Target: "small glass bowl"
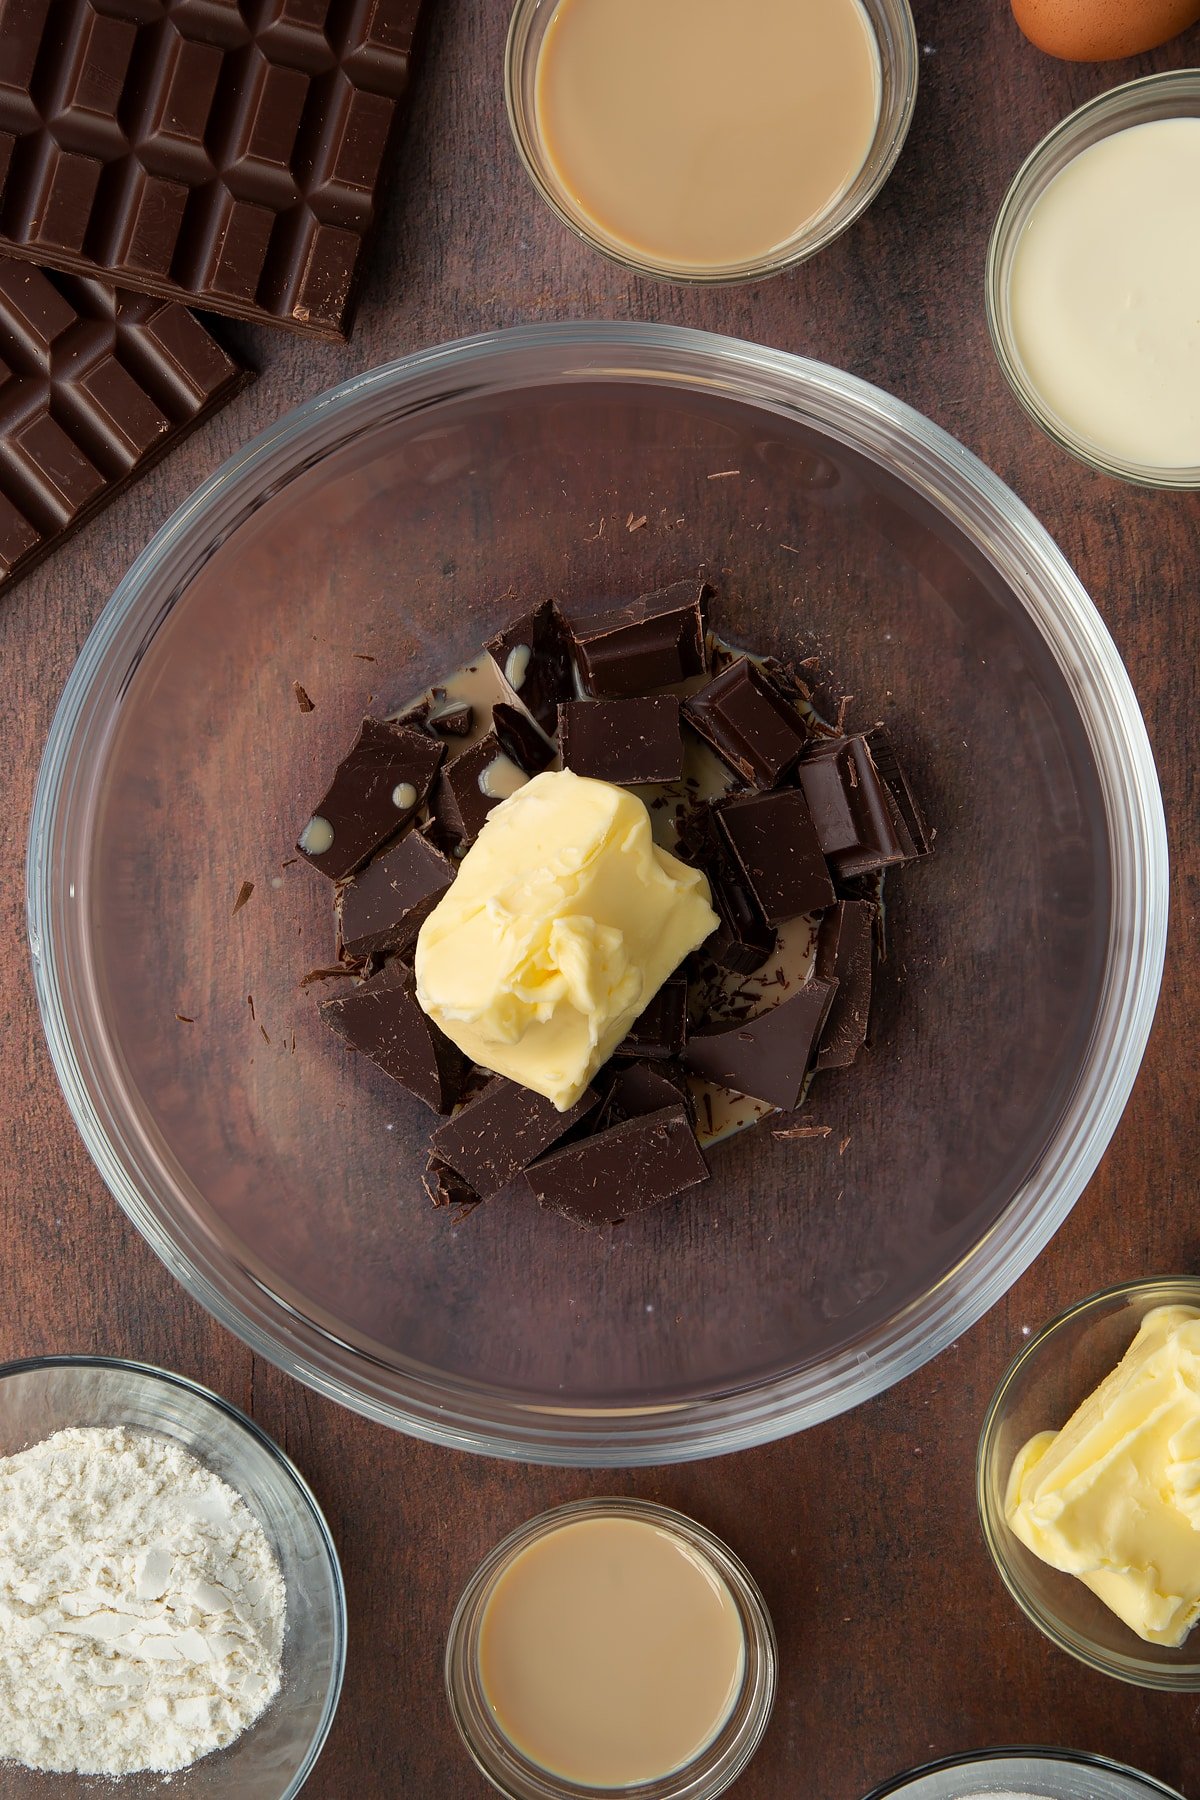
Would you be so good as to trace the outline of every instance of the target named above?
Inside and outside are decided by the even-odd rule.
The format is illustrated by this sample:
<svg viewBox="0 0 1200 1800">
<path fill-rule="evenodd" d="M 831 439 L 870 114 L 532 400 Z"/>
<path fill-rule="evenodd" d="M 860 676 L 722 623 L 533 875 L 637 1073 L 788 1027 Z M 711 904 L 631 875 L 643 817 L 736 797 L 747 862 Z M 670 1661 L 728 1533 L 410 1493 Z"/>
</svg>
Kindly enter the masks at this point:
<svg viewBox="0 0 1200 1800">
<path fill-rule="evenodd" d="M 1200 1276 L 1137 1280 L 1099 1292 L 1070 1308 L 1029 1339 L 1001 1381 L 984 1421 L 977 1458 L 977 1500 L 985 1539 L 1003 1581 L 1023 1612 L 1051 1641 L 1094 1670 L 1138 1686 L 1172 1692 L 1200 1691 L 1200 1628 L 1179 1649 L 1143 1642 L 1077 1578 L 1048 1566 L 1021 1543 L 1006 1520 L 1004 1502 L 1009 1475 L 1019 1449 L 1040 1430 L 1061 1428 L 1082 1402 L 1120 1362 L 1148 1311 L 1163 1305 L 1200 1306 Z"/>
<path fill-rule="evenodd" d="M 346 1604 L 338 1557 L 322 1512 L 303 1478 L 284 1454 L 250 1419 L 220 1397 L 175 1373 L 119 1359 L 70 1355 L 13 1362 L 0 1367 L 0 1457 L 11 1455 L 69 1427 L 124 1427 L 176 1441 L 238 1492 L 258 1520 L 276 1555 L 288 1594 L 281 1691 L 257 1721 L 234 1743 L 165 1778 L 155 1773 L 129 1775 L 105 1784 L 116 1800 L 148 1800 L 169 1781 L 172 1800 L 293 1800 L 311 1773 L 326 1740 L 340 1696 L 346 1653 Z M 33 1771 L 8 1761 L 0 1766 L 0 1785 L 7 1800 L 78 1800 L 80 1776 Z"/>
<path fill-rule="evenodd" d="M 504 1539 L 481 1563 L 462 1594 L 451 1623 L 445 1659 L 445 1680 L 454 1721 L 475 1764 L 507 1800 L 611 1800 L 615 1793 L 635 1795 L 641 1800 L 714 1800 L 740 1776 L 761 1742 L 773 1708 L 777 1676 L 777 1650 L 773 1626 L 762 1595 L 743 1564 L 724 1543 L 687 1516 L 653 1503 L 626 1498 L 597 1498 L 566 1504 L 531 1519 Z M 657 1781 L 616 1789 L 576 1785 L 524 1757 L 498 1729 L 482 1686 L 478 1652 L 483 1617 L 498 1580 L 522 1551 L 567 1523 L 616 1517 L 637 1520 L 660 1527 L 683 1540 L 714 1566 L 726 1584 L 738 1610 L 745 1635 L 745 1670 L 740 1695 L 719 1734 L 695 1760 Z"/>
<path fill-rule="evenodd" d="M 867 1800 L 970 1800 L 977 1791 L 980 1800 L 1006 1792 L 1032 1800 L 1183 1800 L 1180 1795 L 1147 1776 L 1104 1757 L 1078 1752 L 1036 1747 L 1004 1747 L 965 1756 L 948 1758 L 917 1768 L 872 1791 Z M 978 1779 L 979 1790 L 964 1790 L 963 1782 Z"/>
<path fill-rule="evenodd" d="M 877 42 L 880 72 L 880 105 L 874 138 L 864 164 L 848 187 L 825 211 L 806 223 L 794 236 L 758 258 L 728 265 L 704 266 L 670 264 L 642 256 L 628 246 L 605 236 L 561 184 L 542 142 L 537 124 L 536 75 L 541 47 L 559 0 L 516 0 L 506 43 L 504 79 L 506 106 L 515 143 L 526 170 L 544 201 L 570 229 L 605 256 L 638 274 L 677 283 L 735 283 L 765 278 L 801 263 L 835 239 L 870 205 L 890 175 L 905 141 L 916 104 L 919 62 L 916 32 L 908 0 L 860 0 Z"/>
<path fill-rule="evenodd" d="M 1133 126 L 1164 119 L 1200 116 L 1200 69 L 1184 69 L 1144 77 L 1101 94 L 1067 117 L 1034 148 L 1016 175 L 1000 208 L 989 242 L 985 278 L 986 311 L 992 343 L 1001 368 L 1019 401 L 1040 428 L 1073 456 L 1100 472 L 1146 487 L 1189 490 L 1200 487 L 1200 466 L 1168 468 L 1122 460 L 1074 431 L 1049 406 L 1027 373 L 1017 345 L 1011 310 L 1011 274 L 1015 254 L 1033 208 L 1050 184 L 1080 153 L 1102 139 Z"/>
</svg>

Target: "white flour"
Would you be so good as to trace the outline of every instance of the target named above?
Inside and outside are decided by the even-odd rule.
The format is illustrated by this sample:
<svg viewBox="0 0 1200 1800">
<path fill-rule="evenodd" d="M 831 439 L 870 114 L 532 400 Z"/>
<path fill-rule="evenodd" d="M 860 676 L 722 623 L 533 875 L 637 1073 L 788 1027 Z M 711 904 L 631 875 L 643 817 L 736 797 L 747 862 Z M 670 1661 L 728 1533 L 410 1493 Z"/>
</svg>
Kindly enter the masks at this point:
<svg viewBox="0 0 1200 1800">
<path fill-rule="evenodd" d="M 62 1432 L 0 1462 L 0 1756 L 36 1769 L 109 1775 L 176 1770 L 235 1740 L 278 1692 L 287 1596 L 277 1563 L 258 1521 L 231 1488 L 174 1442 L 122 1429 L 77 1428 Z"/>
</svg>

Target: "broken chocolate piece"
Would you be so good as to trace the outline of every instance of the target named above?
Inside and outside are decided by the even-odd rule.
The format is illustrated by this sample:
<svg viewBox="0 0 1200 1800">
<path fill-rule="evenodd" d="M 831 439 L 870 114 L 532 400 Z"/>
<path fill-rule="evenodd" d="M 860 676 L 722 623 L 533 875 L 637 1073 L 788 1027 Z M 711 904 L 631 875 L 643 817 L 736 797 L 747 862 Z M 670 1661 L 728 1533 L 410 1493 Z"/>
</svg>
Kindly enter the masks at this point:
<svg viewBox="0 0 1200 1800">
<path fill-rule="evenodd" d="M 693 1033 L 684 1052 L 685 1065 L 704 1079 L 788 1111 L 797 1107 L 816 1046 L 836 991 L 836 983 L 814 975 L 788 998 L 754 1018 Z"/>
<path fill-rule="evenodd" d="M 914 856 L 918 858 L 932 854 L 934 833 L 929 826 L 898 760 L 890 732 L 882 725 L 878 725 L 866 734 L 866 740 L 877 769 L 886 785 L 914 847 Z"/>
<path fill-rule="evenodd" d="M 678 1058 L 686 1040 L 687 980 L 678 974 L 669 978 L 635 1021 L 626 1037 L 618 1047 L 616 1055 L 658 1059 Z"/>
<path fill-rule="evenodd" d="M 412 972 L 395 962 L 347 995 L 321 1003 L 320 1016 L 351 1048 L 359 1052 L 436 1112 L 448 1114 L 457 1102 L 468 1066 L 461 1052 L 439 1030 L 418 1004 Z"/>
<path fill-rule="evenodd" d="M 683 752 L 679 701 L 674 695 L 565 702 L 558 709 L 559 743 L 563 766 L 578 775 L 625 785 L 680 781 L 683 776 Z"/>
<path fill-rule="evenodd" d="M 676 1062 L 649 1063 L 636 1062 L 610 1068 L 611 1078 L 598 1121 L 604 1127 L 632 1118 L 639 1117 L 682 1103 L 694 1125 L 694 1104 L 685 1071 Z M 597 1086 L 601 1086 L 601 1078 L 597 1078 Z"/>
<path fill-rule="evenodd" d="M 366 866 L 357 877 L 338 890 L 337 905 L 341 954 L 357 961 L 368 955 L 400 950 L 416 936 L 422 923 L 455 878 L 456 866 L 419 831 L 413 831 Z"/>
<path fill-rule="evenodd" d="M 550 741 L 523 709 L 501 702 L 494 705 L 492 712 L 494 730 L 500 746 L 506 756 L 524 773 L 531 776 L 544 770 L 554 758 L 554 748 Z"/>
<path fill-rule="evenodd" d="M 524 617 L 516 621 L 488 641 L 485 647 L 499 674 L 506 692 L 513 703 L 525 709 L 547 735 L 554 733 L 558 703 L 570 697 L 574 688 L 567 626 L 553 601 L 547 601 Z"/>
<path fill-rule="evenodd" d="M 743 655 L 698 693 L 685 700 L 682 712 L 689 725 L 736 775 L 757 788 L 773 788 L 790 773 L 810 740 L 810 734 L 797 710 L 781 695 L 761 669 Z"/>
<path fill-rule="evenodd" d="M 815 745 L 795 770 L 795 779 L 808 804 L 822 849 L 836 877 L 843 881 L 911 860 L 921 854 L 901 814 L 898 803 L 879 772 L 865 736 L 827 739 Z"/>
<path fill-rule="evenodd" d="M 444 747 L 418 729 L 366 718 L 355 743 L 339 765 L 296 847 L 311 865 L 335 881 L 349 876 L 383 843 L 411 823 L 428 793 L 444 756 Z"/>
<path fill-rule="evenodd" d="M 490 1198 L 508 1186 L 528 1164 L 560 1140 L 598 1105 L 599 1095 L 590 1087 L 572 1109 L 560 1113 L 549 1099 L 498 1076 L 477 1096 L 466 1103 L 449 1121 L 434 1132 L 431 1142 L 432 1153 L 463 1177 L 481 1198 Z"/>
<path fill-rule="evenodd" d="M 816 1062 L 817 1070 L 850 1067 L 866 1040 L 872 989 L 872 954 L 874 923 L 878 908 L 868 901 L 842 901 L 824 915 L 818 933 L 815 970 L 818 977 L 834 982 L 837 988 L 822 1034 Z"/>
<path fill-rule="evenodd" d="M 446 764 L 433 795 L 432 804 L 436 821 L 453 843 L 468 845 L 473 842 L 491 810 L 527 782 L 529 776 L 504 752 L 496 731 L 492 729 L 479 743 Z"/>
<path fill-rule="evenodd" d="M 470 735 L 474 724 L 474 708 L 466 700 L 450 697 L 445 687 L 434 686 L 417 701 L 396 714 L 389 716 L 389 722 L 404 724 L 427 731 L 438 737 L 465 737 Z"/>
<path fill-rule="evenodd" d="M 753 897 L 758 912 L 772 926 L 807 913 L 833 906 L 836 897 L 818 836 L 803 794 L 796 788 L 726 800 L 713 810 L 716 828 L 726 850 Z"/>
<path fill-rule="evenodd" d="M 714 590 L 708 585 L 683 580 L 657 592 L 584 618 L 569 618 L 579 675 L 586 692 L 596 698 L 636 697 L 706 672 L 707 603 Z"/>
<path fill-rule="evenodd" d="M 660 1204 L 707 1180 L 710 1171 L 694 1134 L 687 1109 L 680 1103 L 626 1121 L 549 1154 L 525 1170 L 525 1179 L 539 1203 L 586 1225 L 599 1228 Z"/>
<path fill-rule="evenodd" d="M 712 903 L 721 921 L 720 928 L 703 944 L 702 954 L 718 968 L 737 975 L 747 976 L 759 970 L 777 948 L 777 933 L 763 918 L 749 890 L 728 858 L 718 857 L 708 865 Z"/>
<path fill-rule="evenodd" d="M 435 1156 L 430 1155 L 425 1173 L 422 1178 L 423 1188 L 435 1208 L 451 1205 L 474 1206 L 480 1204 L 480 1196 L 451 1168 Z"/>
</svg>

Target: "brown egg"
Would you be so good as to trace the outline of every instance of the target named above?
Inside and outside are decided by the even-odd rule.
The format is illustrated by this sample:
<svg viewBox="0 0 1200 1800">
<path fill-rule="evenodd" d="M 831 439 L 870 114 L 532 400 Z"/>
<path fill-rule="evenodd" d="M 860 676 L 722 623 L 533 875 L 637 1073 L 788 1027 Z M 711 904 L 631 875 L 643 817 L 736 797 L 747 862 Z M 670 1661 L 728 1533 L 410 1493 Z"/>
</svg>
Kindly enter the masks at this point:
<svg viewBox="0 0 1200 1800">
<path fill-rule="evenodd" d="M 1105 61 L 1139 54 L 1164 43 L 1200 20 L 1200 0 L 1012 0 L 1013 13 L 1020 28 L 1033 44 L 1050 55 L 1073 61 Z"/>
</svg>

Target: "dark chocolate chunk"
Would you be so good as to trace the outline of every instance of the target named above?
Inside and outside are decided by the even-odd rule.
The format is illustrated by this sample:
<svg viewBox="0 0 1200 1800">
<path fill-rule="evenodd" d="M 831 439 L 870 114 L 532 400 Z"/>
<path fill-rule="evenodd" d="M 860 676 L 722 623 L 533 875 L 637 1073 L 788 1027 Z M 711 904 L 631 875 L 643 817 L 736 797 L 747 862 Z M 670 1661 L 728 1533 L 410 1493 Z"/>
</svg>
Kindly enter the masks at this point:
<svg viewBox="0 0 1200 1800">
<path fill-rule="evenodd" d="M 369 955 L 400 950 L 416 936 L 424 920 L 456 876 L 456 866 L 419 831 L 413 831 L 366 866 L 357 877 L 338 890 L 337 903 L 341 953 L 356 960 Z"/>
<path fill-rule="evenodd" d="M 721 970 L 746 977 L 760 969 L 777 948 L 777 932 L 763 918 L 748 887 L 741 879 L 730 858 L 721 857 L 707 864 L 713 906 L 721 922 L 719 928 L 703 945 L 701 953 Z"/>
<path fill-rule="evenodd" d="M 444 687 L 434 686 L 415 703 L 389 718 L 389 722 L 399 723 L 425 730 L 438 737 L 465 737 L 470 735 L 474 724 L 474 707 L 465 700 L 450 697 Z"/>
<path fill-rule="evenodd" d="M 758 788 L 772 788 L 790 773 L 810 740 L 810 734 L 797 710 L 780 694 L 765 674 L 748 657 L 740 657 L 698 693 L 685 700 L 683 710 L 686 721 L 728 767 L 743 780 Z"/>
<path fill-rule="evenodd" d="M 686 1038 L 687 979 L 677 975 L 668 979 L 635 1021 L 626 1037 L 618 1047 L 616 1055 L 667 1060 L 681 1055 Z"/>
<path fill-rule="evenodd" d="M 708 585 L 684 580 L 657 592 L 587 617 L 569 619 L 580 677 L 587 693 L 600 699 L 645 695 L 649 690 L 669 686 L 706 671 L 707 603 L 713 591 Z"/>
<path fill-rule="evenodd" d="M 816 976 L 836 984 L 836 992 L 822 1034 L 816 1062 L 817 1070 L 850 1067 L 866 1040 L 871 999 L 874 926 L 877 908 L 869 901 L 841 901 L 823 916 L 817 937 Z"/>
<path fill-rule="evenodd" d="M 565 702 L 558 709 L 559 746 L 564 767 L 579 775 L 622 785 L 680 781 L 683 775 L 683 752 L 679 701 L 673 695 Z"/>
<path fill-rule="evenodd" d="M 493 726 L 501 749 L 520 770 L 531 776 L 544 770 L 554 758 L 554 748 L 546 736 L 523 709 L 501 702 L 493 707 Z"/>
<path fill-rule="evenodd" d="M 896 801 L 878 769 L 865 736 L 829 739 L 816 744 L 795 770 L 795 778 L 808 803 L 822 849 L 835 875 L 843 881 L 908 861 L 920 854 Z"/>
<path fill-rule="evenodd" d="M 472 843 L 492 809 L 526 782 L 526 775 L 504 752 L 495 729 L 471 748 L 447 763 L 431 798 L 436 821 L 449 840 L 460 846 Z"/>
<path fill-rule="evenodd" d="M 461 1176 L 435 1156 L 430 1155 L 425 1173 L 422 1178 L 423 1188 L 434 1207 L 453 1205 L 474 1206 L 480 1204 L 480 1197 Z"/>
<path fill-rule="evenodd" d="M 559 1211 L 578 1222 L 595 1227 L 618 1223 L 635 1213 L 644 1211 L 706 1181 L 710 1171 L 698 1144 L 686 1106 L 679 1104 L 627 1120 L 547 1155 L 526 1170 L 525 1179 L 541 1205 Z"/>
<path fill-rule="evenodd" d="M 632 1118 L 639 1117 L 682 1103 L 694 1121 L 694 1106 L 686 1074 L 675 1061 L 653 1063 L 635 1062 L 607 1067 L 608 1085 L 597 1123 L 604 1127 Z M 598 1076 L 596 1086 L 601 1087 L 603 1081 Z"/>
<path fill-rule="evenodd" d="M 726 800 L 714 809 L 715 827 L 763 917 L 770 926 L 832 905 L 836 898 L 819 839 L 804 796 L 797 788 Z"/>
<path fill-rule="evenodd" d="M 365 718 L 357 740 L 338 767 L 296 847 L 314 867 L 336 881 L 350 876 L 376 849 L 412 821 L 428 793 L 445 753 L 444 746 L 417 729 Z"/>
<path fill-rule="evenodd" d="M 685 1050 L 683 1062 L 696 1074 L 719 1085 L 788 1111 L 796 1107 L 836 990 L 836 984 L 814 975 L 788 998 L 754 1018 L 693 1033 Z"/>
<path fill-rule="evenodd" d="M 878 725 L 866 734 L 866 740 L 877 769 L 885 784 L 913 844 L 913 855 L 918 858 L 932 853 L 934 833 L 929 826 L 898 760 L 890 733 L 884 726 Z"/>
<path fill-rule="evenodd" d="M 572 1109 L 561 1113 L 549 1099 L 499 1076 L 434 1132 L 431 1142 L 433 1154 L 463 1177 L 481 1198 L 489 1198 L 506 1188 L 528 1165 L 580 1123 L 599 1104 L 599 1095 L 590 1087 Z"/>
<path fill-rule="evenodd" d="M 412 0 L 127 0 L 9 0 L 0 10 L 0 236 L 14 253 L 43 266 L 107 275 L 122 285 L 337 340 L 345 334 L 410 67 L 418 7 Z"/>
<path fill-rule="evenodd" d="M 458 1049 L 445 1037 L 418 1004 L 412 971 L 395 962 L 348 994 L 321 1003 L 321 1017 L 341 1038 L 436 1112 L 447 1113 L 456 1105 L 469 1064 Z"/>
<path fill-rule="evenodd" d="M 572 664 L 566 625 L 554 602 L 549 600 L 524 617 L 514 622 L 487 642 L 486 646 L 511 702 L 524 708 L 547 734 L 554 733 L 558 703 L 573 694 Z"/>
<path fill-rule="evenodd" d="M 53 275 L 0 255 L 0 586 L 22 576 L 252 378 L 183 306 L 111 289 L 96 281 Z M 0 5 L 0 103 L 3 97 L 6 32 L 21 30 Z"/>
</svg>

